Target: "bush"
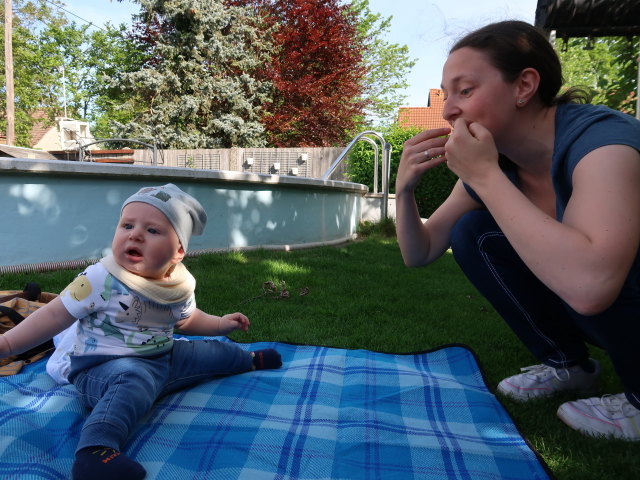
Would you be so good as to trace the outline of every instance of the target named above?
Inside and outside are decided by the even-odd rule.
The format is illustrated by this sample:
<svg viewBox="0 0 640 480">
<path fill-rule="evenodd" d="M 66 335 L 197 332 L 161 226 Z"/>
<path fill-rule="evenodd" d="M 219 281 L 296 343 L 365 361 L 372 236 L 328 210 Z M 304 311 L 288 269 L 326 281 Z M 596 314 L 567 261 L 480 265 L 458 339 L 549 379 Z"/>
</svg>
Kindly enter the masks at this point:
<svg viewBox="0 0 640 480">
<path fill-rule="evenodd" d="M 358 237 L 380 236 L 386 238 L 396 238 L 396 227 L 394 219 L 389 217 L 390 218 L 383 219 L 378 222 L 364 221 L 358 226 L 357 231 Z"/>
<path fill-rule="evenodd" d="M 456 175 L 449 170 L 446 165 L 442 164 L 428 171 L 420 181 L 415 193 L 418 209 L 422 217 L 429 217 L 442 202 L 447 198 L 457 179 Z M 367 185 L 373 193 L 374 149 L 367 141 L 361 141 L 354 146 L 347 160 L 347 175 L 350 181 Z M 421 131 L 417 128 L 401 128 L 396 124 L 380 132 L 384 138 L 392 147 L 390 181 L 390 193 L 395 193 L 395 182 L 404 142 Z M 383 151 L 380 151 L 378 179 L 382 179 L 382 168 L 381 163 Z"/>
</svg>

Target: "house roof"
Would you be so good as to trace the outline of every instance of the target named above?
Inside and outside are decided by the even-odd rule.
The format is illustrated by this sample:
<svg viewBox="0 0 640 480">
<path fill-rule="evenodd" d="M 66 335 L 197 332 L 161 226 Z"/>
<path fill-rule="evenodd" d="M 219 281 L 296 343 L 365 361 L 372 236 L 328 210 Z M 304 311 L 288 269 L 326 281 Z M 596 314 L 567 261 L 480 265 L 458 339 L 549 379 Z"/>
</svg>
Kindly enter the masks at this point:
<svg viewBox="0 0 640 480">
<path fill-rule="evenodd" d="M 27 148 L 10 146 L 0 144 L 0 158 L 18 158 L 39 159 L 54 160 L 57 158 L 49 153 L 44 151 Z"/>
<path fill-rule="evenodd" d="M 30 145 L 33 146 L 37 144 L 51 128 L 55 128 L 55 122 L 49 119 L 48 114 L 40 109 L 33 114 L 34 124 L 31 130 L 31 140 Z"/>
<path fill-rule="evenodd" d="M 38 143 L 45 135 L 49 131 L 53 128 L 56 128 L 55 122 L 51 120 L 46 112 L 42 110 L 37 110 L 31 115 L 34 120 L 34 123 L 30 133 L 31 137 L 29 145 L 32 147 Z M 6 132 L 0 130 L 0 143 L 6 144 Z"/>
<path fill-rule="evenodd" d="M 444 92 L 439 89 L 430 89 L 429 96 L 428 106 L 424 107 L 403 107 L 399 109 L 398 118 L 398 124 L 402 127 L 416 127 L 423 130 L 437 128 L 450 127 L 449 123 L 443 119 L 444 99 Z"/>
</svg>

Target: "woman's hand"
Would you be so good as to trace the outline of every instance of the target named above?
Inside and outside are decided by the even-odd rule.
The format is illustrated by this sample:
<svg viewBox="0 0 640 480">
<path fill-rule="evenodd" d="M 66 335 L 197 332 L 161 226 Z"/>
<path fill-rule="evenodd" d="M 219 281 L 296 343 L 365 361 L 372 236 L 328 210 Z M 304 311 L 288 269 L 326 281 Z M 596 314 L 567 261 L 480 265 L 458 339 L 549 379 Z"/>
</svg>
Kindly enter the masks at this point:
<svg viewBox="0 0 640 480">
<path fill-rule="evenodd" d="M 473 122 L 469 124 L 463 119 L 459 118 L 454 123 L 454 130 L 444 148 L 448 167 L 465 183 L 473 187 L 475 183 L 483 181 L 485 176 L 499 169 L 498 160 L 499 155 L 492 134 L 480 124 Z"/>
<path fill-rule="evenodd" d="M 445 152 L 444 146 L 447 141 L 447 136 L 452 130 L 448 128 L 441 128 L 439 129 L 427 130 L 420 133 L 404 143 L 404 147 L 397 174 L 396 181 L 396 194 L 413 193 L 421 177 L 430 169 L 444 162 L 445 159 L 443 155 Z"/>
</svg>

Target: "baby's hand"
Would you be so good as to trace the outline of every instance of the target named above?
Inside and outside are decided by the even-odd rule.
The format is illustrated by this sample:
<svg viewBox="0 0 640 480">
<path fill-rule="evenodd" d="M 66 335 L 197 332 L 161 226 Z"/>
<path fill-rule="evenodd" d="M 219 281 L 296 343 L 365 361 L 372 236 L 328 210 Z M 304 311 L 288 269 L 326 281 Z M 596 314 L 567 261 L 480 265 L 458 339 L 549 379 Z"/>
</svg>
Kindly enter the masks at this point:
<svg viewBox="0 0 640 480">
<path fill-rule="evenodd" d="M 229 314 L 220 317 L 220 325 L 219 323 L 220 334 L 225 335 L 235 330 L 239 330 L 248 331 L 250 323 L 248 318 L 242 313 L 237 312 Z"/>
</svg>

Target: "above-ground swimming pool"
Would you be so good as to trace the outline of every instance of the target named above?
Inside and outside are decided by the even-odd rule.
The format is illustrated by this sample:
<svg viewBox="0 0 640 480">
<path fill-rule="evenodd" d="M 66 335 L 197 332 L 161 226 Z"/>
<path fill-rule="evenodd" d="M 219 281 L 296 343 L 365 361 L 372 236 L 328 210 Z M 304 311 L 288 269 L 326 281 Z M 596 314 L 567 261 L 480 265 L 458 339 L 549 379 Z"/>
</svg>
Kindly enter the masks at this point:
<svg viewBox="0 0 640 480">
<path fill-rule="evenodd" d="M 109 252 L 113 234 L 123 201 L 143 186 L 173 183 L 198 199 L 208 212 L 208 222 L 203 235 L 193 237 L 189 246 L 190 254 L 213 251 L 260 248 L 287 249 L 340 243 L 352 239 L 362 218 L 363 201 L 368 189 L 364 185 L 339 181 L 295 177 L 185 168 L 103 164 L 83 162 L 0 158 L 0 245 L 0 272 L 54 269 L 79 265 L 100 258 Z"/>
</svg>

